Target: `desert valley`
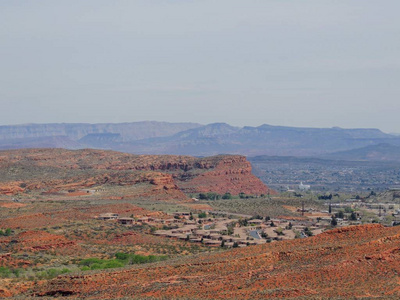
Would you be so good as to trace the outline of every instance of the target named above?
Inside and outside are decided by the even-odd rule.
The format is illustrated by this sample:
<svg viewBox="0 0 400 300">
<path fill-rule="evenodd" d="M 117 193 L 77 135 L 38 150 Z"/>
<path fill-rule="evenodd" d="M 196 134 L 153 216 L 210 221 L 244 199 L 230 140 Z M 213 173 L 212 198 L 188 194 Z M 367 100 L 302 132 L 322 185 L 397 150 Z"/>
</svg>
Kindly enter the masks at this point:
<svg viewBox="0 0 400 300">
<path fill-rule="evenodd" d="M 395 188 L 379 192 L 361 191 L 357 195 L 347 190 L 339 192 L 318 190 L 302 183 L 292 189 L 279 191 L 269 187 L 253 174 L 252 166 L 244 155 L 222 155 L 206 157 L 163 155 L 138 155 L 97 149 L 68 150 L 57 148 L 28 149 L 4 150 L 0 152 L 0 250 L 0 296 L 5 298 L 60 297 L 100 299 L 132 298 L 137 299 L 217 299 L 222 298 L 261 299 L 360 298 L 397 299 L 400 293 L 398 277 L 400 270 L 399 260 L 400 222 L 400 193 Z"/>
<path fill-rule="evenodd" d="M 400 38 L 400 1 L 346 0 L 327 1 L 225 0 L 152 0 L 40 0 L 2 0 L 0 7 L 0 299 L 134 299 L 141 300 L 270 299 L 299 300 L 317 299 L 400 300 Z"/>
</svg>

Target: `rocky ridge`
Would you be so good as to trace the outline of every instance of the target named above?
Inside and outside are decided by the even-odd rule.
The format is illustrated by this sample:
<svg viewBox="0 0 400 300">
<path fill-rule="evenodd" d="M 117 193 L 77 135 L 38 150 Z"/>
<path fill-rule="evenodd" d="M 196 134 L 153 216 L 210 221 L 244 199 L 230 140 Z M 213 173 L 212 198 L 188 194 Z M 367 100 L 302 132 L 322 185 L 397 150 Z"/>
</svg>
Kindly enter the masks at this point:
<svg viewBox="0 0 400 300">
<path fill-rule="evenodd" d="M 149 185 L 154 193 L 168 194 L 172 197 L 184 199 L 186 193 L 212 192 L 238 194 L 242 192 L 249 194 L 265 194 L 270 191 L 258 178 L 253 175 L 250 163 L 243 156 L 233 155 L 224 155 L 212 157 L 198 158 L 187 156 L 166 156 L 135 155 L 111 151 L 87 149 L 81 150 L 47 149 L 26 149 L 22 150 L 0 151 L 0 194 L 12 195 L 34 191 L 53 192 L 90 188 L 106 185 L 121 186 L 134 186 L 141 183 Z"/>
</svg>

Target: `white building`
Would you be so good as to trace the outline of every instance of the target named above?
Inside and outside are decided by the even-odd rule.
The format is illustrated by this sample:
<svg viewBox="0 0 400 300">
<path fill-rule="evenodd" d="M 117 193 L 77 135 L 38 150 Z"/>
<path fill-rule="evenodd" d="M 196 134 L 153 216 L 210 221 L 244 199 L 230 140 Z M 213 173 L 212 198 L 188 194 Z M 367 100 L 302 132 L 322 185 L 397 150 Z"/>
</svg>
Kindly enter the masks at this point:
<svg viewBox="0 0 400 300">
<path fill-rule="evenodd" d="M 301 182 L 299 186 L 299 189 L 303 191 L 308 190 L 310 189 L 310 185 L 305 185 Z"/>
</svg>

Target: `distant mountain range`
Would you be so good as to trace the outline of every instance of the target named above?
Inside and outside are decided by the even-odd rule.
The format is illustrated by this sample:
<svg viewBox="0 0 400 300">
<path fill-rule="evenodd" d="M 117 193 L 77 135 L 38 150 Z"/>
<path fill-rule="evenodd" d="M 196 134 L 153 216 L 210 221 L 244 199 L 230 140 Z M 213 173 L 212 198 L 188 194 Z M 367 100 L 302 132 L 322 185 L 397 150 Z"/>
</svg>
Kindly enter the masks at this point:
<svg viewBox="0 0 400 300">
<path fill-rule="evenodd" d="M 256 127 L 236 127 L 223 123 L 215 123 L 207 125 L 192 123 L 141 122 L 132 123 L 105 124 L 36 124 L 0 126 L 0 149 L 35 148 L 59 148 L 74 149 L 87 148 L 108 149 L 137 154 L 172 154 L 202 156 L 207 156 L 219 154 L 241 154 L 250 156 L 263 155 L 296 156 L 312 156 L 331 155 L 330 159 L 341 156 L 362 155 L 362 150 L 354 150 L 367 147 L 365 151 L 374 150 L 374 155 L 365 155 L 364 159 L 389 159 L 396 156 L 400 142 L 400 136 L 384 133 L 377 129 L 343 129 L 338 127 L 330 128 L 304 128 L 264 125 Z M 394 154 L 389 156 L 384 153 L 389 146 Z M 350 150 L 354 152 L 345 154 Z M 379 148 L 367 148 L 374 146 Z M 379 155 L 386 155 L 385 158 Z M 341 152 L 337 154 L 330 153 Z"/>
<path fill-rule="evenodd" d="M 381 144 L 373 145 L 355 149 L 327 154 L 322 156 L 324 158 L 336 160 L 359 161 L 400 161 L 400 147 L 385 143 Z"/>
</svg>

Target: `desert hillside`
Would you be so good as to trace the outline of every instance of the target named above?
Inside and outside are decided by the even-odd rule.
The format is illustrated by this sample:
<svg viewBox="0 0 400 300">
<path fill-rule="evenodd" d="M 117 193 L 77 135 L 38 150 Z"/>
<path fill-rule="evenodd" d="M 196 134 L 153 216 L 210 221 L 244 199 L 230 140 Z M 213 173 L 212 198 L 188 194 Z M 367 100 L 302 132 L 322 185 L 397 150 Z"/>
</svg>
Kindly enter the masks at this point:
<svg viewBox="0 0 400 300">
<path fill-rule="evenodd" d="M 400 227 L 385 228 L 380 225 L 364 225 L 332 230 L 315 237 L 233 250 L 218 253 L 202 254 L 145 267 L 136 267 L 120 271 L 94 272 L 86 275 L 62 276 L 55 279 L 25 286 L 14 286 L 7 293 L 21 293 L 26 296 L 68 296 L 72 298 L 107 299 L 116 299 L 127 297 L 137 299 L 167 298 L 176 299 L 320 299 L 325 297 L 331 299 L 399 299 L 400 289 L 398 275 L 400 271 L 399 252 Z"/>
</svg>

